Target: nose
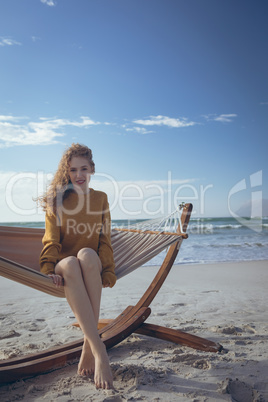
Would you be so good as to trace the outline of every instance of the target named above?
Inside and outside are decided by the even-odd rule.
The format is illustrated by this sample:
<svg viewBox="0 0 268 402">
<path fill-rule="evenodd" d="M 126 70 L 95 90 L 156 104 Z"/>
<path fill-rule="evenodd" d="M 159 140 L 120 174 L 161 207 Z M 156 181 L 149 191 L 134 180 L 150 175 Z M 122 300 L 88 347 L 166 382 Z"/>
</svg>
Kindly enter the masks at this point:
<svg viewBox="0 0 268 402">
<path fill-rule="evenodd" d="M 78 169 L 77 172 L 76 176 L 77 178 L 81 178 L 83 175 L 82 174 L 82 170 Z"/>
</svg>

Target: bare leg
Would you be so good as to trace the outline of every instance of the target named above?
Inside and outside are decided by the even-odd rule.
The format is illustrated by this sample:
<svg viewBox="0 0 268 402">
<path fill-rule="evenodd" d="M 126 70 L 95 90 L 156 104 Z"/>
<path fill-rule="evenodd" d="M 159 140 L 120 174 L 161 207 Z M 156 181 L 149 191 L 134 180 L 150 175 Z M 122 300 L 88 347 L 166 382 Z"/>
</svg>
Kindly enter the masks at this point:
<svg viewBox="0 0 268 402">
<path fill-rule="evenodd" d="M 101 262 L 97 254 L 94 250 L 88 248 L 84 248 L 78 252 L 77 258 L 79 260 L 85 285 L 91 304 L 94 314 L 97 326 L 99 318 L 100 305 L 102 286 L 101 278 L 100 274 L 102 269 Z M 88 341 L 86 337 L 84 337 L 84 343 L 78 368 L 78 374 L 87 376 L 94 374 L 95 370 L 95 360 L 93 355 Z"/>
<path fill-rule="evenodd" d="M 65 295 L 82 329 L 95 359 L 95 375 L 94 379 L 96 387 L 108 389 L 113 387 L 112 382 L 113 382 L 108 357 L 105 346 L 99 336 L 97 328 L 95 314 L 86 288 L 81 266 L 79 260 L 75 257 L 67 257 L 59 262 L 56 266 L 55 270 L 56 274 L 63 275 L 64 281 Z M 95 305 L 95 311 L 99 310 Z"/>
</svg>

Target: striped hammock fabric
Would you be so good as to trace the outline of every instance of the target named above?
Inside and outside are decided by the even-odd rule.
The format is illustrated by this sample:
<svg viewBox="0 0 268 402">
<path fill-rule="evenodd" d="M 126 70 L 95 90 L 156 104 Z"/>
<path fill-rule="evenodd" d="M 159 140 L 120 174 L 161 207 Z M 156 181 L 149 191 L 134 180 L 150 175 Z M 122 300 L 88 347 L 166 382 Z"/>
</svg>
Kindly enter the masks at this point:
<svg viewBox="0 0 268 402">
<path fill-rule="evenodd" d="M 61 297 L 65 297 L 64 292 L 64 288 L 56 288 L 49 277 L 39 272 L 39 257 L 42 246 L 41 240 L 45 229 L 19 228 L 0 226 L 0 275 L 7 278 L 54 296 Z M 148 222 L 127 228 L 113 228 L 111 232 L 111 240 L 114 253 L 115 267 L 115 272 L 118 279 L 128 274 L 144 264 L 165 249 L 177 241 L 179 248 L 183 239 L 186 235 L 184 233 L 168 232 L 164 229 L 171 229 L 170 222 L 163 224 L 163 220 L 158 222 L 158 228 L 154 220 L 153 226 L 149 226 Z"/>
</svg>

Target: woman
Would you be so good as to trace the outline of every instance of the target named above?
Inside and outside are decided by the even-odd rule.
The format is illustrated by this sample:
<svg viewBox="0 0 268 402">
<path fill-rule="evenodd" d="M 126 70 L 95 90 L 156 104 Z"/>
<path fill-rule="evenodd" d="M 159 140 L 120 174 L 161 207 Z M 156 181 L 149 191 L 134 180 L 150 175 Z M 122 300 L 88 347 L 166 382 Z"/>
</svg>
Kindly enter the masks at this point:
<svg viewBox="0 0 268 402">
<path fill-rule="evenodd" d="M 43 239 L 43 249 L 40 256 L 41 272 L 50 276 L 56 286 L 64 286 L 66 298 L 84 334 L 84 343 L 78 369 L 78 373 L 85 376 L 93 374 L 96 387 L 108 389 L 113 387 L 113 379 L 105 346 L 98 334 L 97 325 L 99 317 L 100 304 L 102 287 L 113 287 L 116 281 L 113 254 L 110 238 L 110 218 L 109 207 L 106 194 L 89 188 L 90 177 L 95 171 L 95 165 L 92 159 L 92 152 L 88 147 L 78 144 L 74 144 L 66 151 L 61 160 L 57 171 L 47 192 L 40 200 L 43 207 L 46 212 L 46 227 Z"/>
</svg>

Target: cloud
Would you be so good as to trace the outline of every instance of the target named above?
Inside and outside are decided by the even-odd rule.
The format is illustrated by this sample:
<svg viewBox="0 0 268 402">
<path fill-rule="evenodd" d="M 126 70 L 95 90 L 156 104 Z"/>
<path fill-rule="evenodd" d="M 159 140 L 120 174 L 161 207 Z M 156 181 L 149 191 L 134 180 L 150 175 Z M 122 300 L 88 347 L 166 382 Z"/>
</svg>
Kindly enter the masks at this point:
<svg viewBox="0 0 268 402">
<path fill-rule="evenodd" d="M 148 126 L 167 126 L 173 128 L 179 128 L 191 126 L 195 125 L 197 123 L 190 121 L 187 120 L 189 119 L 183 118 L 179 119 L 167 117 L 168 116 L 157 115 L 159 116 L 151 116 L 147 119 L 143 120 L 134 120 L 133 123 Z"/>
<path fill-rule="evenodd" d="M 37 127 L 42 127 L 55 128 L 53 129 L 59 128 L 65 126 L 86 127 L 93 125 L 97 125 L 101 123 L 95 122 L 88 117 L 84 116 L 81 116 L 82 121 L 81 122 L 77 121 L 73 121 L 66 119 L 54 119 L 46 118 L 42 117 L 40 118 L 41 122 L 35 123 L 29 123 L 32 127 L 36 126 Z"/>
<path fill-rule="evenodd" d="M 41 38 L 36 36 L 32 36 L 31 38 L 33 42 L 38 42 L 36 41 L 41 40 Z"/>
<path fill-rule="evenodd" d="M 203 116 L 209 121 L 215 121 L 225 123 L 233 122 L 233 120 L 236 116 L 237 118 L 237 114 L 222 114 L 220 115 L 209 115 Z"/>
<path fill-rule="evenodd" d="M 221 115 L 214 118 L 215 121 L 224 122 L 231 122 L 234 120 L 232 119 L 238 116 L 235 114 L 221 114 Z"/>
<path fill-rule="evenodd" d="M 21 43 L 10 38 L 0 37 L 0 46 L 6 46 L 21 45 Z"/>
<path fill-rule="evenodd" d="M 56 5 L 55 0 L 41 0 L 42 3 L 47 5 L 50 6 L 55 6 Z"/>
<path fill-rule="evenodd" d="M 31 121 L 25 124 L 21 122 L 22 118 L 10 116 L 0 116 L 0 148 L 25 145 L 49 145 L 58 143 L 58 137 L 62 137 L 66 134 L 58 131 L 66 127 L 71 126 L 81 128 L 86 128 L 90 126 L 100 124 L 99 122 L 95 122 L 88 117 L 84 116 L 81 116 L 81 121 L 73 121 L 66 119 L 55 119 L 41 118 L 36 122 Z"/>
<path fill-rule="evenodd" d="M 136 132 L 140 134 L 146 134 L 153 133 L 153 131 L 150 131 L 143 127 L 133 127 L 131 128 L 126 128 L 126 131 L 131 132 Z"/>
<path fill-rule="evenodd" d="M 17 121 L 19 118 L 20 120 L 20 118 L 9 115 L 0 115 L 0 122 L 3 121 Z"/>
</svg>

